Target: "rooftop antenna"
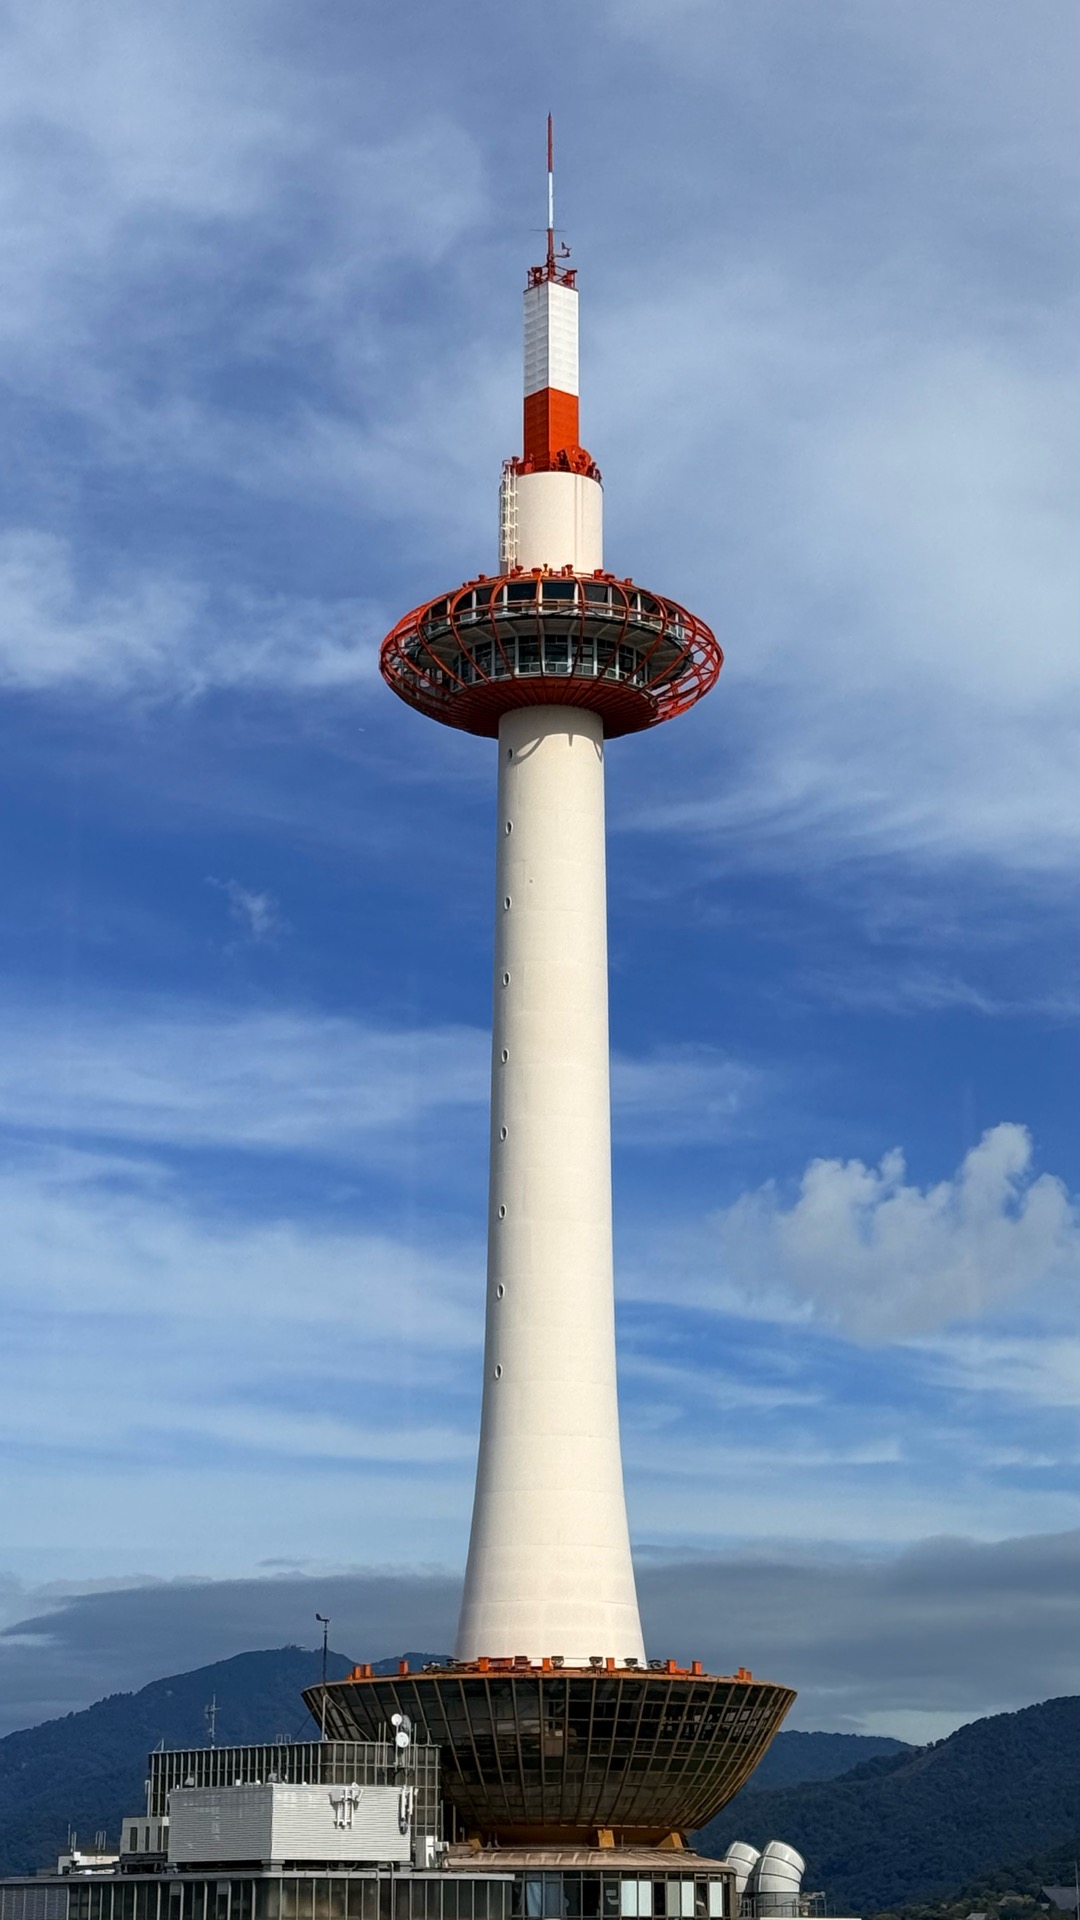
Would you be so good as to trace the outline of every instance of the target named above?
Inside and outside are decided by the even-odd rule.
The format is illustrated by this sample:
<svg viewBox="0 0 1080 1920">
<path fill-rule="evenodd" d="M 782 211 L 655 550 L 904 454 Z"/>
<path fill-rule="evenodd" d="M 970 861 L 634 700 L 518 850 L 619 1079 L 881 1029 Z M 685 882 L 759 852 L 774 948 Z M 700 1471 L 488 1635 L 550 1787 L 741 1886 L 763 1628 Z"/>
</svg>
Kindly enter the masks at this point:
<svg viewBox="0 0 1080 1920">
<path fill-rule="evenodd" d="M 216 1723 L 218 1711 L 218 1706 L 215 1694 L 204 1709 L 204 1715 L 209 1731 L 209 1748 L 214 1750 L 216 1743 Z"/>
<path fill-rule="evenodd" d="M 322 1662 L 320 1716 L 320 1739 L 323 1743 L 326 1739 L 327 1674 L 328 1630 L 332 1618 L 316 1612 L 315 1617 L 322 1627 Z"/>
<path fill-rule="evenodd" d="M 555 250 L 553 132 L 553 118 L 550 112 L 547 117 L 547 265 L 549 277 L 553 277 L 555 270 Z"/>
</svg>

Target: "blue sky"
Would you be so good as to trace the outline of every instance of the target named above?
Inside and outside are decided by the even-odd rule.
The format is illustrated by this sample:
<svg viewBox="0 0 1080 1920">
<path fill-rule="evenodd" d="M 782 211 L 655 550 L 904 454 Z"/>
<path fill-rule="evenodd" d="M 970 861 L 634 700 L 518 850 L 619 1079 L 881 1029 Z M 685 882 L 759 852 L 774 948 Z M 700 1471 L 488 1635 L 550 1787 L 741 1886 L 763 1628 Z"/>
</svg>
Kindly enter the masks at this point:
<svg viewBox="0 0 1080 1920">
<path fill-rule="evenodd" d="M 6 803 L 0 972 L 2 1620 L 55 1622 L 2 1643 L 25 1719 L 103 1692 L 100 1660 L 37 1679 L 84 1608 L 199 1588 L 201 1658 L 249 1644 L 232 1613 L 258 1577 L 277 1609 L 263 1636 L 304 1641 L 327 1581 L 395 1580 L 344 1651 L 394 1653 L 410 1579 L 448 1615 L 464 1555 L 479 1404 L 493 753 L 400 707 L 377 678 L 377 642 L 405 609 L 495 562 L 498 466 L 519 442 L 520 290 L 543 220 L 543 115 L 556 114 L 559 210 L 582 285 L 583 437 L 605 473 L 608 563 L 701 612 L 728 653 L 718 690 L 690 716 L 609 754 L 610 898 L 621 1377 L 629 1505 L 655 1649 L 755 1665 L 803 1689 L 799 1722 L 922 1736 L 1071 1685 L 1042 1612 L 1077 1512 L 1077 1019 L 1076 14 L 1069 1 L 544 0 L 542 6 L 142 3 L 14 2 L 0 9 L 0 229 L 8 290 L 0 323 L 0 778 Z M 882 1599 L 925 1580 L 924 1659 L 893 1657 Z M 956 1559 L 984 1552 L 1002 1572 L 993 1664 L 964 1651 L 990 1632 Z M 111 1685 L 162 1672 L 161 1642 L 119 1611 Z M 831 1580 L 869 1597 L 845 1669 Z"/>
</svg>

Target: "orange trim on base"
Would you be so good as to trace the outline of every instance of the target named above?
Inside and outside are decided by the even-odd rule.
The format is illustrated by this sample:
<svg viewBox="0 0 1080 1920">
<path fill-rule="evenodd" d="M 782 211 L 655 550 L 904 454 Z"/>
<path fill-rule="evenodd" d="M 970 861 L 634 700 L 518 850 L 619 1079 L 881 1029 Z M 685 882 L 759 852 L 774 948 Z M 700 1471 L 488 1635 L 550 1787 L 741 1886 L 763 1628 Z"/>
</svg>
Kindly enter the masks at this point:
<svg viewBox="0 0 1080 1920">
<path fill-rule="evenodd" d="M 652 1681 L 673 1676 L 681 1680 L 699 1678 L 712 1682 L 754 1684 L 754 1677 L 749 1669 L 740 1666 L 733 1674 L 717 1675 L 702 1672 L 702 1662 L 695 1660 L 685 1667 L 672 1658 L 629 1667 L 608 1655 L 602 1667 L 566 1666 L 561 1656 L 544 1656 L 539 1660 L 520 1656 L 480 1656 L 472 1661 L 451 1659 L 447 1662 L 428 1662 L 419 1674 L 412 1674 L 408 1661 L 398 1661 L 398 1674 L 375 1673 L 372 1663 L 357 1664 L 345 1677 L 345 1683 L 353 1684 L 370 1680 L 380 1685 L 399 1677 L 418 1678 L 479 1675 L 533 1672 L 567 1679 L 594 1678 L 613 1672 L 627 1678 L 646 1678 Z M 758 1686 L 775 1684 L 757 1681 Z"/>
</svg>

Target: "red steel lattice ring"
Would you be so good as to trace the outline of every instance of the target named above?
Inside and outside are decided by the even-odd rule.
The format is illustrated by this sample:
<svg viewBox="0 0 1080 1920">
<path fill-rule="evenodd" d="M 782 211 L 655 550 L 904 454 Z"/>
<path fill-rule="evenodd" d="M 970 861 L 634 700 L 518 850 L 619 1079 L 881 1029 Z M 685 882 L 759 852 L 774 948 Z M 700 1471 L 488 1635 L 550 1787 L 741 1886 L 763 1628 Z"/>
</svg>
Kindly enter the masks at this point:
<svg viewBox="0 0 1080 1920">
<path fill-rule="evenodd" d="M 567 570 L 478 577 L 406 614 L 383 641 L 380 657 L 381 674 L 399 697 L 431 718 L 479 735 L 496 736 L 503 712 L 525 705 L 583 706 L 601 714 L 607 737 L 643 730 L 685 711 L 714 686 L 724 658 L 711 629 L 677 603 L 606 573 L 579 575 Z"/>
</svg>

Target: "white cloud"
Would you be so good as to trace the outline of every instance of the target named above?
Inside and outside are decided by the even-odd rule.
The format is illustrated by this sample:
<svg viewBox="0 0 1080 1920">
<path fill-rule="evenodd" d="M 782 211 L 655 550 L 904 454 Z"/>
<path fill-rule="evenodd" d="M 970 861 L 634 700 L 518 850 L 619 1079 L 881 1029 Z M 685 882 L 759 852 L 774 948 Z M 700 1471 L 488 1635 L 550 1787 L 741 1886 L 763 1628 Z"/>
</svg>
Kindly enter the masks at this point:
<svg viewBox="0 0 1080 1920">
<path fill-rule="evenodd" d="M 1042 873 L 1076 859 L 1076 566 L 1072 340 L 1053 286 L 1020 286 L 1007 236 L 1058 215 L 1057 173 L 1072 130 L 1053 46 L 1068 15 L 1047 10 L 1034 37 L 999 18 L 975 36 L 923 6 L 886 25 L 849 6 L 809 28 L 773 13 L 688 5 L 686 33 L 671 35 L 651 0 L 607 7 L 602 45 L 646 42 L 651 86 L 675 87 L 654 56 L 724 87 L 741 114 L 767 99 L 771 110 L 723 197 L 711 191 L 726 154 L 695 124 L 664 142 L 662 165 L 635 181 L 601 117 L 585 150 L 593 203 L 616 222 L 631 191 L 652 239 L 648 276 L 594 250 L 584 307 L 589 406 L 607 479 L 611 558 L 692 599 L 730 641 L 728 669 L 689 746 L 653 745 L 635 823 L 693 830 L 727 856 L 802 868 L 862 852 L 901 852 L 929 864 L 971 856 Z M 256 501 L 328 506 L 337 527 L 393 523 L 396 551 L 414 555 L 419 515 L 432 565 L 487 563 L 497 459 L 514 430 L 515 301 L 495 303 L 453 250 L 467 236 L 503 272 L 504 214 L 491 203 L 497 155 L 449 105 L 468 39 L 432 41 L 441 106 L 403 97 L 393 49 L 373 33 L 348 39 L 348 60 L 362 54 L 377 126 L 359 137 L 351 86 L 314 40 L 298 57 L 285 10 L 196 5 L 170 21 L 122 3 L 92 29 L 70 0 L 14 10 L 0 104 L 15 186 L 0 237 L 14 276 L 9 368 L 14 384 L 92 421 L 92 463 L 201 484 L 208 473 Z M 208 610 L 203 586 L 139 559 L 88 585 L 52 527 L 14 534 L 0 578 L 0 673 L 18 688 L 321 687 L 371 676 L 374 641 L 398 609 L 243 598 Z M 790 137 L 827 173 L 838 119 L 844 192 L 792 184 L 781 153 Z M 805 35 L 837 52 L 836 85 L 807 91 L 799 65 Z M 862 174 L 869 100 L 887 85 L 901 104 Z M 675 181 L 695 182 L 694 219 L 657 218 Z M 256 404 L 230 404 L 252 375 L 262 388 Z M 663 421 L 640 459 L 642 422 Z M 262 564 L 241 540 L 240 568 Z"/>
<path fill-rule="evenodd" d="M 966 315 L 940 337 L 897 307 L 900 261 L 871 290 L 807 287 L 796 269 L 681 276 L 677 300 L 650 295 L 629 306 L 609 329 L 602 362 L 614 437 L 614 539 L 643 579 L 660 573 L 717 628 L 729 656 L 719 686 L 702 711 L 696 764 L 683 761 L 677 786 L 666 754 L 647 770 L 627 816 L 637 828 L 696 833 L 732 859 L 806 868 L 857 855 L 902 852 L 932 866 L 965 857 L 1040 874 L 1075 860 L 1078 831 L 1080 552 L 1076 546 L 1076 387 L 1063 329 L 1051 317 L 1017 344 Z M 625 392 L 646 416 L 666 419 L 661 471 L 635 477 Z M 656 488 L 678 488 L 680 519 L 656 520 Z M 716 442 L 729 444 L 732 477 L 714 478 Z"/>
<path fill-rule="evenodd" d="M 666 1146 L 727 1136 L 736 1125 L 745 1126 L 748 1112 L 764 1097 L 765 1075 L 715 1049 L 704 1046 L 685 1045 L 660 1048 L 645 1056 L 614 1055 L 612 1061 L 612 1102 L 620 1140 Z"/>
<path fill-rule="evenodd" d="M 377 644 L 387 623 L 371 604 L 350 600 L 325 602 L 236 590 L 215 605 L 207 591 L 193 582 L 125 566 L 110 585 L 93 585 L 82 578 L 69 542 L 50 533 L 24 528 L 0 533 L 0 685 L 23 691 L 86 687 L 112 695 L 128 693 L 193 697 L 213 687 L 320 689 L 363 684 L 375 677 Z"/>
<path fill-rule="evenodd" d="M 202 0 L 171 16 L 119 0 L 106 17 L 90 21 L 75 0 L 42 0 L 9 9 L 0 97 L 0 140 L 7 149 L 7 196 L 0 204 L 0 225 L 15 296 L 5 307 L 5 330 L 27 370 L 56 371 L 67 394 L 104 400 L 103 374 L 114 402 L 125 385 L 118 340 L 103 323 L 122 312 L 124 339 L 154 339 L 164 324 L 175 343 L 212 304 L 222 242 L 227 252 L 229 285 L 272 236 L 277 262 L 258 316 L 229 314 L 249 346 L 283 328 L 311 343 L 331 313 L 339 323 L 360 305 L 372 265 L 403 258 L 436 262 L 475 219 L 484 198 L 476 145 L 471 133 L 437 108 L 409 122 L 383 110 L 376 85 L 358 115 L 365 84 L 347 85 L 337 62 L 320 58 L 318 42 L 298 51 L 285 8 L 239 3 L 224 11 Z M 152 298 L 123 309 L 123 295 L 180 266 L 199 296 L 182 311 L 164 313 Z M 63 348 L 83 348 L 65 368 Z"/>
<path fill-rule="evenodd" d="M 769 1411 L 792 1408 L 812 1408 L 823 1403 L 824 1387 L 804 1377 L 798 1385 L 744 1378 L 732 1367 L 721 1372 L 711 1354 L 706 1365 L 696 1366 L 686 1360 L 678 1365 L 648 1355 L 641 1349 L 623 1358 L 620 1368 L 621 1379 L 634 1382 L 634 1388 L 666 1393 L 668 1407 L 660 1409 L 659 1418 L 682 1419 L 689 1409 L 692 1417 L 706 1409 Z"/>
<path fill-rule="evenodd" d="M 1072 1300 L 1066 1299 L 1062 1316 L 1069 1330 L 1047 1326 L 1028 1331 L 958 1330 L 941 1343 L 928 1339 L 919 1343 L 930 1363 L 933 1376 L 945 1391 L 982 1392 L 994 1397 L 999 1403 L 1026 1402 L 1032 1407 L 1065 1410 L 1073 1414 L 1080 1403 L 1080 1338 L 1072 1330 L 1076 1317 Z"/>
<path fill-rule="evenodd" d="M 483 1166 L 482 1120 L 489 1098 L 489 1033 L 477 1028 L 380 1029 L 354 1018 L 298 1009 L 270 1012 L 218 1010 L 195 1003 L 127 999 L 123 1006 L 89 1002 L 58 1020 L 51 1008 L 23 1002 L 0 1005 L 0 1123 L 13 1133 L 54 1133 L 164 1146 L 200 1146 L 319 1155 L 334 1160 L 380 1162 L 397 1151 L 394 1137 L 457 1109 L 477 1116 L 477 1168 Z M 613 1059 L 613 1107 L 617 1129 L 628 1144 L 682 1141 L 724 1135 L 760 1096 L 761 1075 L 711 1048 L 678 1047 Z M 230 882 L 223 884 L 236 915 L 254 939 L 269 939 L 279 924 L 276 904 L 266 895 Z"/>
<path fill-rule="evenodd" d="M 463 1465 L 468 1472 L 475 1460 L 475 1435 L 471 1426 L 371 1419 L 371 1382 L 359 1370 L 352 1381 L 361 1399 L 353 1418 L 279 1404 L 228 1404 L 229 1391 L 236 1392 L 237 1352 L 226 1356 L 235 1376 L 230 1380 L 220 1362 L 197 1371 L 189 1363 L 182 1375 L 176 1365 L 154 1366 L 152 1383 L 133 1382 L 130 1350 L 109 1364 L 109 1355 L 96 1347 L 92 1355 L 95 1381 L 123 1412 L 104 1422 L 100 1405 L 78 1397 L 41 1396 L 40 1383 L 20 1382 L 6 1392 L 0 1414 L 0 1431 L 5 1447 L 23 1451 L 77 1450 L 84 1462 L 97 1455 L 114 1456 L 120 1448 L 160 1459 L 163 1449 L 177 1454 L 192 1446 L 215 1449 L 223 1459 L 257 1462 L 285 1461 L 294 1469 L 313 1464 L 329 1468 L 366 1463 L 375 1469 Z M 83 1362 L 92 1358 L 82 1339 Z M 263 1393 L 270 1396 L 270 1382 L 263 1380 Z"/>
<path fill-rule="evenodd" d="M 902 1153 L 892 1150 L 875 1169 L 859 1161 L 816 1160 L 805 1170 L 796 1199 L 787 1204 L 772 1183 L 713 1217 L 717 1249 L 724 1270 L 750 1296 L 758 1286 L 785 1289 L 811 1306 L 815 1314 L 866 1339 L 896 1339 L 990 1313 L 1001 1304 L 1053 1278 L 1074 1286 L 1080 1274 L 1080 1220 L 1063 1182 L 1047 1173 L 1034 1176 L 1032 1143 L 1026 1128 L 1005 1122 L 989 1130 L 964 1159 L 954 1178 L 923 1189 L 908 1183 Z"/>
<path fill-rule="evenodd" d="M 50 1152 L 16 1161 L 0 1174 L 5 1237 L 2 1265 L 4 1305 L 45 1319 L 49 1329 L 81 1319 L 109 1323 L 108 1342 L 125 1333 L 111 1364 L 123 1374 L 132 1338 L 154 1344 L 162 1321 L 172 1326 L 173 1359 L 211 1374 L 226 1347 L 232 1367 L 238 1354 L 261 1367 L 267 1362 L 298 1370 L 311 1353 L 336 1378 L 345 1368 L 378 1378 L 377 1347 L 386 1341 L 461 1350 L 478 1345 L 481 1254 L 465 1241 L 429 1252 L 375 1231 L 278 1216 L 264 1201 L 253 1219 L 231 1217 L 196 1203 L 189 1188 L 154 1165 L 68 1152 Z M 286 1349 L 279 1347 L 281 1325 L 290 1328 Z M 340 1334 L 341 1357 L 333 1360 L 335 1331 Z M 208 1345 L 207 1326 L 220 1329 Z"/>
<path fill-rule="evenodd" d="M 220 1012 L 188 1003 L 161 1002 L 139 1007 L 84 1007 L 72 1023 L 58 1022 L 49 1008 L 7 1008 L 7 1034 L 0 1062 L 0 1118 L 11 1131 L 55 1131 L 154 1144 L 229 1146 L 263 1151 L 313 1153 L 336 1159 L 383 1157 L 389 1134 L 441 1110 L 484 1106 L 488 1096 L 488 1041 L 478 1030 L 463 1028 L 386 1032 L 351 1019 L 304 1012 Z"/>
<path fill-rule="evenodd" d="M 456 1559 L 464 1544 L 478 1406 L 484 1253 L 479 1229 L 409 1213 L 391 1232 L 289 1210 L 287 1193 L 216 1208 L 190 1172 L 170 1173 L 150 1162 L 53 1150 L 22 1155 L 0 1174 L 0 1290 L 7 1385 L 0 1414 L 4 1445 L 21 1463 L 4 1488 L 0 1525 L 15 1567 L 70 1572 L 122 1565 L 132 1501 L 140 1506 L 139 1567 L 175 1572 L 179 1541 L 198 1537 L 206 1568 L 244 1570 L 275 1540 L 281 1552 L 311 1554 L 340 1534 L 343 1501 L 356 1537 L 379 1539 L 381 1554 Z M 982 1354 L 930 1344 L 894 1359 L 877 1395 L 849 1394 L 851 1355 L 836 1342 L 819 1368 L 809 1326 L 780 1341 L 767 1325 L 747 1342 L 704 1337 L 699 1321 L 678 1322 L 679 1293 L 661 1267 L 653 1277 L 651 1326 L 639 1322 L 622 1373 L 628 1487 L 636 1537 L 673 1544 L 761 1538 L 908 1541 L 929 1527 L 981 1535 L 1067 1523 L 1071 1501 L 1054 1432 L 1003 1424 L 1011 1352 L 989 1348 L 994 1433 L 911 1416 L 909 1396 L 924 1367 L 935 1389 L 977 1389 Z M 37 1522 L 43 1500 L 54 1517 L 47 1545 Z M 1035 1344 L 1019 1360 L 1032 1373 Z"/>
<path fill-rule="evenodd" d="M 961 1538 L 921 1538 L 910 1551 L 875 1555 L 837 1550 L 827 1538 L 739 1553 L 639 1557 L 638 1576 L 647 1641 L 654 1654 L 702 1658 L 709 1672 L 731 1671 L 738 1663 L 799 1689 L 794 1725 L 880 1731 L 929 1740 L 983 1713 L 1012 1709 L 1067 1692 L 1074 1683 L 1078 1535 L 1061 1533 L 977 1543 Z M 81 1582 L 81 1588 L 10 1583 L 0 1599 L 20 1631 L 0 1639 L 8 1714 L 3 1729 L 81 1707 L 97 1697 L 255 1647 L 312 1640 L 315 1608 L 333 1616 L 333 1645 L 354 1659 L 446 1648 L 460 1599 L 458 1578 L 435 1571 L 405 1573 L 370 1552 L 359 1565 L 348 1548 L 336 1565 L 315 1552 L 303 1567 L 282 1566 L 272 1578 L 197 1579 Z"/>
<path fill-rule="evenodd" d="M 227 899 L 231 918 L 254 944 L 270 942 L 285 929 L 278 902 L 272 894 L 245 886 L 235 879 L 220 880 L 210 875 L 208 884 L 222 891 Z"/>
<path fill-rule="evenodd" d="M 805 987 L 810 995 L 844 1009 L 869 1010 L 902 1015 L 960 1011 L 997 1019 L 1033 1016 L 1059 1022 L 1074 1022 L 1080 1012 L 1080 993 L 1074 987 L 1041 992 L 1029 978 L 1022 983 L 1025 990 L 1012 996 L 989 991 L 953 972 L 899 962 L 894 952 L 887 963 L 868 968 L 857 964 L 846 971 L 837 970 L 803 974 Z"/>
<path fill-rule="evenodd" d="M 351 1225 L 280 1216 L 281 1202 L 246 1220 L 216 1212 L 181 1182 L 151 1167 L 70 1154 L 45 1154 L 0 1171 L 0 1331 L 7 1378 L 0 1413 L 3 1450 L 19 1463 L 0 1489 L 0 1527 L 10 1564 L 64 1572 L 98 1566 L 101 1551 L 152 1571 L 175 1569 L 177 1541 L 198 1539 L 205 1567 L 250 1567 L 274 1541 L 285 1552 L 311 1553 L 340 1535 L 344 1510 L 352 1533 L 416 1562 L 436 1552 L 456 1554 L 464 1537 L 478 1410 L 483 1287 L 483 1246 L 442 1231 L 437 1247 Z"/>
</svg>

